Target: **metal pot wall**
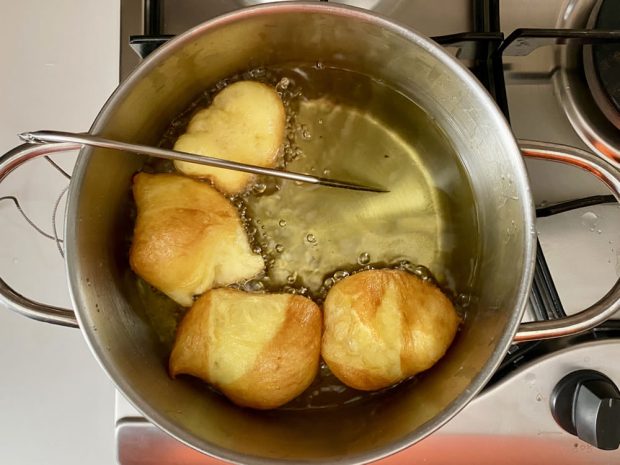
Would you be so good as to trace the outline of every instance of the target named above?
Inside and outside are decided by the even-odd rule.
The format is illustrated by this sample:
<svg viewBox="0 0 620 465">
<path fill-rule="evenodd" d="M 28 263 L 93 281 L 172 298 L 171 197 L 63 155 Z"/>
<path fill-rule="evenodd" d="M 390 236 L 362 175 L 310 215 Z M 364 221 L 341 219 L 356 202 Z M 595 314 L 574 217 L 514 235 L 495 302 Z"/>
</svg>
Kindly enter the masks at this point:
<svg viewBox="0 0 620 465">
<path fill-rule="evenodd" d="M 415 383 L 404 384 L 386 396 L 376 396 L 361 404 L 313 411 L 283 411 L 257 412 L 237 407 L 192 383 L 171 380 L 166 371 L 167 355 L 141 315 L 126 254 L 131 176 L 141 167 L 145 159 L 98 149 L 82 148 L 71 182 L 65 228 L 67 266 L 74 311 L 49 307 L 18 295 L 1 281 L 2 303 L 32 318 L 70 326 L 78 324 L 98 360 L 120 390 L 149 420 L 180 440 L 205 453 L 239 463 L 272 463 L 279 461 L 338 463 L 364 463 L 406 448 L 434 431 L 466 405 L 486 383 L 513 341 L 558 336 L 591 328 L 618 310 L 618 285 L 595 306 L 567 320 L 520 325 L 530 287 L 534 265 L 535 240 L 534 211 L 521 154 L 570 163 L 592 171 L 618 195 L 620 184 L 618 172 L 607 163 L 576 149 L 558 147 L 544 149 L 533 143 L 518 146 L 504 118 L 478 81 L 435 43 L 406 28 L 361 10 L 318 3 L 285 3 L 246 9 L 214 19 L 172 40 L 145 60 L 111 97 L 92 126 L 91 132 L 109 138 L 154 146 L 168 124 L 202 92 L 224 77 L 252 68 L 291 62 L 319 62 L 363 73 L 387 83 L 415 101 L 435 119 L 456 150 L 474 194 L 479 227 L 476 243 L 480 255 L 471 286 L 473 298 L 461 333 L 444 359 Z M 0 159 L 0 180 L 25 161 L 42 154 L 80 147 L 67 144 L 48 146 L 20 146 Z M 500 182 L 507 175 L 511 182 Z"/>
</svg>

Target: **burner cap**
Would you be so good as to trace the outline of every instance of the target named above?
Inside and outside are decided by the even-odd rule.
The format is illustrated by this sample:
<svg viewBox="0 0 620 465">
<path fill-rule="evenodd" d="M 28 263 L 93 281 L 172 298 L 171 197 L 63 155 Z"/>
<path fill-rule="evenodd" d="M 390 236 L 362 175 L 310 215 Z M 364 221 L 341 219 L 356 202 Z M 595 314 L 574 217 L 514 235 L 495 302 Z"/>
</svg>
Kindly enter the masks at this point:
<svg viewBox="0 0 620 465">
<path fill-rule="evenodd" d="M 594 88 L 593 93 L 601 110 L 609 117 L 609 110 L 615 113 L 611 119 L 617 126 L 620 119 L 620 43 L 611 43 L 609 44 L 596 44 L 592 45 L 592 65 L 597 78 L 600 90 L 607 102 L 600 102 Z M 613 30 L 620 30 L 620 1 L 616 0 L 600 0 L 597 16 L 592 27 L 596 29 Z M 596 7 L 593 13 L 596 14 Z"/>
</svg>

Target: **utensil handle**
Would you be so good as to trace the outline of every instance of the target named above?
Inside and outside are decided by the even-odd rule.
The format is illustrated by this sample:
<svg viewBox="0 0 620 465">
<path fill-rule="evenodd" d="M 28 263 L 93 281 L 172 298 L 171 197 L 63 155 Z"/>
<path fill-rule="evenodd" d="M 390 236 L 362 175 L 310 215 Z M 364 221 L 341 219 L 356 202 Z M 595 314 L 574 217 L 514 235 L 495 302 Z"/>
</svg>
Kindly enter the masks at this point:
<svg viewBox="0 0 620 465">
<path fill-rule="evenodd" d="M 531 322 L 521 324 L 514 338 L 515 343 L 530 340 L 549 339 L 583 332 L 593 328 L 604 322 L 620 309 L 620 280 L 618 280 L 607 294 L 594 304 L 578 313 L 568 317 L 555 320 Z M 616 199 L 620 202 L 620 172 L 613 165 L 589 152 L 574 147 L 533 141 L 519 141 L 522 154 L 526 157 L 569 164 L 590 172 L 608 187 Z"/>
<path fill-rule="evenodd" d="M 256 174 L 276 177 L 294 181 L 333 187 L 372 192 L 390 192 L 381 187 L 363 185 L 351 182 L 347 182 L 314 176 L 306 174 L 249 164 L 207 156 L 156 147 L 147 146 L 107 139 L 90 134 L 82 133 L 72 133 L 46 130 L 44 131 L 26 132 L 19 135 L 21 139 L 29 143 L 36 144 L 67 142 L 147 155 L 170 160 L 177 160 L 220 168 Z"/>
<path fill-rule="evenodd" d="M 71 327 L 79 327 L 74 310 L 39 303 L 24 296 L 13 289 L 0 277 L 0 304 L 27 317 L 48 323 Z M 0 158 L 0 183 L 15 169 L 30 160 L 56 152 L 73 150 L 81 148 L 80 144 L 68 143 L 40 145 L 23 144 L 9 151 Z"/>
</svg>

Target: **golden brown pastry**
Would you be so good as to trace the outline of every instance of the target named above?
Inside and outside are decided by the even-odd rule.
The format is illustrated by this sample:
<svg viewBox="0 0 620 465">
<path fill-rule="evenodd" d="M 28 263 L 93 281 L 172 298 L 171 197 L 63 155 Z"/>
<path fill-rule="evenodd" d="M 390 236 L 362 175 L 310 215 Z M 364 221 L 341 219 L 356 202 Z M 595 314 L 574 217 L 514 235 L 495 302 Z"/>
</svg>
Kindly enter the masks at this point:
<svg viewBox="0 0 620 465">
<path fill-rule="evenodd" d="M 172 377 L 182 373 L 198 377 L 216 387 L 238 405 L 261 409 L 276 408 L 291 400 L 307 388 L 316 376 L 319 363 L 322 323 L 320 309 L 310 300 L 299 295 L 283 294 L 254 294 L 232 289 L 223 288 L 211 290 L 199 298 L 184 317 L 178 328 L 175 342 L 169 362 L 169 370 Z"/>
<path fill-rule="evenodd" d="M 443 356 L 455 336 L 460 320 L 450 300 L 436 287 L 404 271 L 383 269 L 364 271 L 343 279 L 331 288 L 324 303 L 324 322 L 325 328 L 322 343 L 322 355 L 332 372 L 346 385 L 361 390 L 377 390 L 391 385 L 429 368 Z"/>
<path fill-rule="evenodd" d="M 252 278 L 264 269 L 263 257 L 252 252 L 237 211 L 225 197 L 206 183 L 172 174 L 155 174 L 139 173 L 133 179 L 133 193 L 137 207 L 137 215 L 130 255 L 130 267 L 146 281 L 183 306 L 191 306 L 194 295 L 200 294 L 213 287 L 231 284 L 244 279 Z"/>
<path fill-rule="evenodd" d="M 174 149 L 181 151 L 267 167 L 275 166 L 277 155 L 284 138 L 285 120 L 285 110 L 280 98 L 274 89 L 264 84 L 252 81 L 239 81 L 228 86 L 217 95 L 210 106 L 198 112 L 192 117 L 185 134 L 181 135 L 175 144 Z M 183 173 L 195 177 L 211 179 L 217 189 L 228 194 L 234 194 L 244 191 L 253 178 L 251 174 L 211 167 L 179 161 L 175 161 L 175 167 Z"/>
</svg>

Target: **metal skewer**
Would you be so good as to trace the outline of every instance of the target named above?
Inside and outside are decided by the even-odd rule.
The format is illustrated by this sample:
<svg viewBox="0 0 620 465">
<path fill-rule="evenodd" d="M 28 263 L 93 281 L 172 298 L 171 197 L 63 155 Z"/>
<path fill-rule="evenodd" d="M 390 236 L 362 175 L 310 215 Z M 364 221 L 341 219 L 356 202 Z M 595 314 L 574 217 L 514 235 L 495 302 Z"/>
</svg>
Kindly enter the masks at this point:
<svg viewBox="0 0 620 465">
<path fill-rule="evenodd" d="M 382 188 L 362 185 L 354 183 L 313 176 L 307 174 L 285 171 L 226 160 L 183 152 L 111 140 L 83 133 L 73 133 L 48 130 L 44 131 L 26 132 L 18 135 L 24 142 L 35 144 L 69 142 L 85 145 L 143 154 L 165 159 L 178 160 L 221 168 L 252 173 L 325 186 L 372 192 L 390 192 Z"/>
</svg>

